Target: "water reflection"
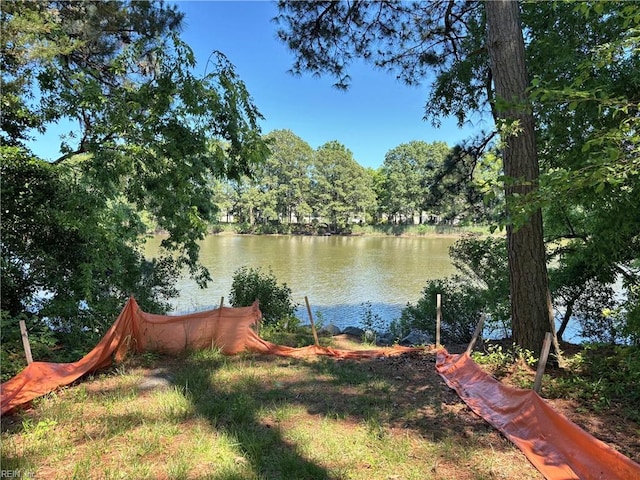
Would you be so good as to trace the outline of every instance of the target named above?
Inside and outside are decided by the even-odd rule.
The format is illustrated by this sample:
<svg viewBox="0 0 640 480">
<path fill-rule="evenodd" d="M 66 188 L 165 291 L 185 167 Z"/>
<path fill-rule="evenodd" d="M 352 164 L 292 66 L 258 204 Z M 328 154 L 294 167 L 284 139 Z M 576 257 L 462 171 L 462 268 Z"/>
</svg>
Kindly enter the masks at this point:
<svg viewBox="0 0 640 480">
<path fill-rule="evenodd" d="M 358 326 L 363 314 L 363 302 L 371 302 L 371 312 L 380 316 L 387 323 L 399 316 L 402 308 L 409 302 L 416 303 L 427 280 L 447 277 L 455 272 L 447 252 L 456 239 L 444 237 L 427 238 L 417 237 L 362 237 L 248 236 L 220 235 L 207 237 L 201 244 L 201 261 L 211 272 L 213 280 L 205 290 L 199 289 L 194 281 L 184 278 L 179 281 L 180 296 L 175 301 L 175 312 L 184 312 L 219 306 L 221 296 L 228 297 L 234 272 L 243 266 L 262 269 L 267 273 L 271 268 L 279 283 L 286 283 L 291 289 L 296 302 L 304 307 L 304 297 L 308 296 L 315 319 L 317 311 L 324 324 L 332 323 L 340 327 Z M 162 237 L 158 236 L 149 240 L 147 253 L 150 257 L 156 252 Z M 308 316 L 306 307 L 299 309 L 298 315 L 306 324 Z"/>
</svg>

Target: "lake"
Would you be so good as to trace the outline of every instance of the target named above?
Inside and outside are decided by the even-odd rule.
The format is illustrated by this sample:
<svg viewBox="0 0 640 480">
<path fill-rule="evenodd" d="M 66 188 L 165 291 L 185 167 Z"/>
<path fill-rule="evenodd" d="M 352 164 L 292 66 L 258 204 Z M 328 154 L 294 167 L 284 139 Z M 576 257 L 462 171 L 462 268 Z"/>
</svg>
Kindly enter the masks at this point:
<svg viewBox="0 0 640 480">
<path fill-rule="evenodd" d="M 442 278 L 453 274 L 455 270 L 447 252 L 456 239 L 449 237 L 416 237 L 270 236 L 212 235 L 201 242 L 200 260 L 211 272 L 213 280 L 205 290 L 201 289 L 191 280 L 183 278 L 178 281 L 179 296 L 174 302 L 174 313 L 185 313 L 218 306 L 223 296 L 227 306 L 234 272 L 241 267 L 261 268 L 265 274 L 271 269 L 279 284 L 286 283 L 292 291 L 294 301 L 300 304 L 297 316 L 305 323 L 309 323 L 304 297 L 308 297 L 314 317 L 325 325 L 332 323 L 341 328 L 360 325 L 364 310 L 363 302 L 371 302 L 371 311 L 387 323 L 398 317 L 408 302 L 416 304 L 428 280 Z M 151 257 L 157 250 L 163 236 L 154 236 L 148 241 L 146 254 Z"/>
</svg>

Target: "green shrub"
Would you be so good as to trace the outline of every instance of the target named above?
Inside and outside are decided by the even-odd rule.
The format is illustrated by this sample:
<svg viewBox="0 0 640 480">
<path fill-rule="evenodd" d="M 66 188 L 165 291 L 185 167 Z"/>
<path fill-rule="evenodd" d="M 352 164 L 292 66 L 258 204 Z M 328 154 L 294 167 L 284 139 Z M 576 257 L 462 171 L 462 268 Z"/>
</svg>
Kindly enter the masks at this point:
<svg viewBox="0 0 640 480">
<path fill-rule="evenodd" d="M 636 285 L 628 288 L 627 293 L 627 300 L 625 306 L 626 320 L 626 324 L 624 328 L 624 332 L 633 346 L 640 347 L 640 285 Z"/>
<path fill-rule="evenodd" d="M 360 325 L 365 332 L 363 340 L 366 342 L 375 344 L 378 337 L 384 333 L 385 323 L 383 319 L 378 314 L 373 312 L 371 302 L 368 301 L 361 304 L 363 310 L 361 316 Z"/>
<path fill-rule="evenodd" d="M 635 406 L 640 404 L 640 348 L 635 346 L 619 346 L 587 344 L 582 351 L 571 358 L 566 359 L 568 363 L 563 375 L 553 378 L 543 385 L 543 393 L 550 398 L 563 398 L 578 399 L 582 401 L 591 409 L 596 412 L 613 408 L 619 405 L 630 405 Z M 636 422 L 640 421 L 640 410 L 636 408 L 624 408 L 619 410 L 622 418 L 626 417 Z"/>
<path fill-rule="evenodd" d="M 32 356 L 35 361 L 49 360 L 51 351 L 57 342 L 53 332 L 35 316 L 24 315 L 12 316 L 4 310 L 0 314 L 0 363 L 2 367 L 0 377 L 0 381 L 4 382 L 20 372 L 27 364 L 19 324 L 19 320 L 25 320 Z"/>
<path fill-rule="evenodd" d="M 485 319 L 485 328 L 492 330 L 500 330 L 506 334 L 510 327 L 510 308 L 506 244 L 504 239 L 488 237 L 480 238 L 476 235 L 468 235 L 457 241 L 449 250 L 454 265 L 461 274 L 442 279 L 429 281 L 423 290 L 422 297 L 415 305 L 409 304 L 402 312 L 400 319 L 392 322 L 391 331 L 397 337 L 404 336 L 413 328 L 435 334 L 436 316 L 436 299 L 439 292 L 442 296 L 441 340 L 444 343 L 466 343 L 470 341 L 476 326 L 483 315 Z"/>
<path fill-rule="evenodd" d="M 251 234 L 255 233 L 255 225 L 252 224 L 248 222 L 239 222 L 234 225 L 234 229 L 235 233 L 240 234 Z"/>
<path fill-rule="evenodd" d="M 468 235 L 457 241 L 450 249 L 450 256 L 455 267 L 460 272 L 466 283 L 482 288 L 482 295 L 484 299 L 485 327 L 506 332 L 510 329 L 510 308 L 507 252 L 505 239 L 490 237 L 481 238 L 475 235 Z"/>
<path fill-rule="evenodd" d="M 536 364 L 537 360 L 532 351 L 523 348 L 513 343 L 510 349 L 503 349 L 502 345 L 498 344 L 492 344 L 487 346 L 485 352 L 473 352 L 471 356 L 476 363 L 486 365 L 490 365 L 498 369 L 505 369 L 520 360 L 531 368 Z"/>
<path fill-rule="evenodd" d="M 279 285 L 272 271 L 267 274 L 263 273 L 259 267 L 255 269 L 244 266 L 234 272 L 229 300 L 233 307 L 249 306 L 258 299 L 263 318 L 263 324 L 273 324 L 283 321 L 287 322 L 293 318 L 297 305 L 292 298 L 292 290 L 284 283 Z"/>
<path fill-rule="evenodd" d="M 451 277 L 449 278 L 429 281 L 423 290 L 422 297 L 415 305 L 409 304 L 403 309 L 400 319 L 394 322 L 392 331 L 401 335 L 405 335 L 413 328 L 436 334 L 437 294 L 441 293 L 442 297 L 441 342 L 445 343 L 466 343 L 470 341 L 484 308 L 483 290 L 463 282 L 460 277 Z"/>
</svg>

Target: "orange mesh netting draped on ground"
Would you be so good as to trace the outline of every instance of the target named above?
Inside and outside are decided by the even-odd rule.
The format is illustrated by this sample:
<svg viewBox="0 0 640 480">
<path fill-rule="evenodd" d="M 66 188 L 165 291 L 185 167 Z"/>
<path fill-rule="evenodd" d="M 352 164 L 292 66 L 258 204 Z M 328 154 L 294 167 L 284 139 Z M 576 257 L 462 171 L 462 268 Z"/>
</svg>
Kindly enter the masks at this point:
<svg viewBox="0 0 640 480">
<path fill-rule="evenodd" d="M 467 354 L 451 355 L 444 349 L 437 352 L 436 369 L 448 385 L 453 388 L 472 410 L 501 432 L 511 441 L 520 448 L 530 461 L 547 479 L 560 480 L 578 479 L 619 480 L 640 479 L 640 466 L 631 460 L 597 439 L 556 411 L 532 390 L 517 389 L 506 386 L 487 374 Z"/>
<path fill-rule="evenodd" d="M 219 348 L 222 353 L 232 355 L 248 350 L 259 353 L 298 357 L 313 355 L 326 355 L 342 358 L 367 358 L 404 353 L 413 349 L 398 347 L 358 351 L 350 351 L 314 346 L 295 348 L 273 344 L 260 338 L 252 328 L 260 322 L 261 314 L 257 302 L 253 306 L 236 308 L 226 307 L 185 315 L 173 316 L 149 314 L 141 311 L 134 298 L 130 298 L 115 322 L 102 339 L 88 354 L 77 362 L 65 363 L 34 362 L 14 377 L 1 385 L 0 396 L 1 410 L 3 414 L 59 387 L 68 385 L 84 375 L 109 366 L 113 360 L 120 362 L 129 351 L 143 352 L 148 351 L 176 354 L 188 349 L 194 350 L 208 348 Z"/>
<path fill-rule="evenodd" d="M 115 322 L 95 348 L 79 361 L 65 364 L 34 362 L 13 378 L 2 384 L 0 393 L 1 413 L 6 413 L 61 386 L 68 385 L 88 373 L 107 367 L 114 361 L 121 361 L 128 351 L 151 351 L 176 354 L 188 349 L 218 348 L 223 354 L 235 354 L 245 351 L 295 357 L 325 355 L 341 358 L 370 358 L 395 355 L 424 349 L 397 346 L 367 350 L 342 350 L 317 346 L 297 348 L 273 344 L 260 338 L 254 329 L 262 317 L 257 302 L 250 307 L 234 308 L 224 307 L 203 312 L 177 316 L 154 315 L 141 311 L 135 300 L 130 298 Z M 467 354 L 451 355 L 443 348 L 437 352 L 436 369 L 448 385 L 456 391 L 469 407 L 518 446 L 537 469 L 548 479 L 558 480 L 581 479 L 597 479 L 618 480 L 640 479 L 640 466 L 631 460 L 595 438 L 554 410 L 532 390 L 513 389 L 502 384 L 481 370 Z"/>
</svg>

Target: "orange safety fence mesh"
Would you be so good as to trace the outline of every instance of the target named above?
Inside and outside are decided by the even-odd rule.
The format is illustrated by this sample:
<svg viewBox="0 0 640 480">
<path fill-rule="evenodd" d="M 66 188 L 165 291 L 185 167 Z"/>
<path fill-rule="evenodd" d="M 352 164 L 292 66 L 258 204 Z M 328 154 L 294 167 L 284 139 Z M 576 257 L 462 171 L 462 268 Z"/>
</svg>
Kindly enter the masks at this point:
<svg viewBox="0 0 640 480">
<path fill-rule="evenodd" d="M 397 346 L 367 350 L 343 350 L 317 346 L 297 348 L 273 344 L 259 337 L 253 328 L 260 320 L 261 314 L 257 303 L 249 307 L 235 308 L 226 307 L 187 315 L 171 316 L 149 314 L 140 310 L 134 298 L 130 298 L 115 322 L 95 348 L 79 361 L 65 364 L 42 362 L 34 362 L 13 378 L 1 385 L 0 395 L 1 413 L 6 413 L 61 386 L 70 384 L 84 375 L 109 366 L 114 360 L 120 362 L 129 351 L 154 351 L 163 353 L 176 354 L 188 349 L 218 348 L 224 354 L 235 354 L 245 351 L 295 357 L 325 355 L 340 358 L 370 358 L 395 355 L 423 349 Z M 548 479 L 560 480 L 577 479 L 640 479 L 640 466 L 589 434 L 554 410 L 532 390 L 515 389 L 505 386 L 481 370 L 467 354 L 451 355 L 442 348 L 437 355 L 436 369 L 448 385 L 455 390 L 471 409 L 500 431 L 522 450 L 535 467 Z"/>
<path fill-rule="evenodd" d="M 436 370 L 449 386 L 453 388 L 468 406 L 476 413 L 501 432 L 521 450 L 535 467 L 548 479 L 559 480 L 579 479 L 618 480 L 640 479 L 640 465 L 589 434 L 554 409 L 532 390 L 515 389 L 504 385 L 483 371 L 467 354 L 451 355 L 444 348 L 437 352 Z"/>
<path fill-rule="evenodd" d="M 121 361 L 129 351 L 150 351 L 172 354 L 176 354 L 188 349 L 218 348 L 224 354 L 232 355 L 245 351 L 284 356 L 299 357 L 314 355 L 325 355 L 341 358 L 369 358 L 395 355 L 416 349 L 400 346 L 367 350 L 350 351 L 317 346 L 297 348 L 273 344 L 260 338 L 253 327 L 259 323 L 261 315 L 257 301 L 253 306 L 236 308 L 226 307 L 185 315 L 168 316 L 145 313 L 139 307 L 134 298 L 130 298 L 115 322 L 102 339 L 88 354 L 77 362 L 67 363 L 33 362 L 18 374 L 0 386 L 0 414 L 6 413 L 62 386 L 68 385 L 86 374 L 109 366 L 114 361 Z"/>
</svg>

